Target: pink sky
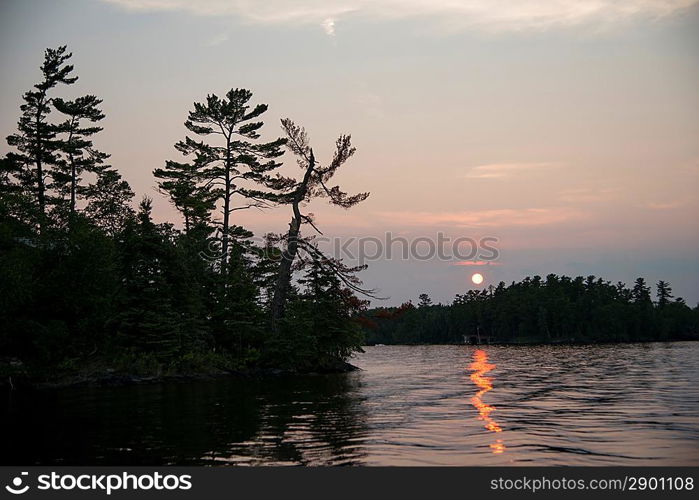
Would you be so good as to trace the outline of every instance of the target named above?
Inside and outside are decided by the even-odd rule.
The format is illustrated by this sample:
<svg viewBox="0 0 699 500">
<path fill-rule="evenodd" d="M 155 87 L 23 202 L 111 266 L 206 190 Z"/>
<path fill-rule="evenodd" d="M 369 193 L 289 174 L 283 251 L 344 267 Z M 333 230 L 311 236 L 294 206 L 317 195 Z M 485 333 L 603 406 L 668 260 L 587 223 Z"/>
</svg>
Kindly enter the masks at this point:
<svg viewBox="0 0 699 500">
<path fill-rule="evenodd" d="M 642 0 L 623 2 L 582 0 L 553 2 L 468 0 L 452 2 L 410 0 L 277 2 L 146 0 L 71 0 L 64 2 L 3 2 L 0 24 L 4 47 L 15 47 L 1 52 L 2 76 L 0 131 L 10 134 L 19 115 L 20 95 L 36 81 L 43 47 L 68 43 L 81 81 L 70 92 L 93 92 L 104 99 L 105 129 L 98 142 L 138 193 L 154 196 L 158 219 L 178 221 L 177 213 L 155 191 L 152 170 L 178 155 L 172 145 L 186 134 L 182 124 L 193 101 L 236 87 L 252 88 L 255 101 L 269 103 L 264 134 L 268 140 L 280 134 L 279 119 L 288 116 L 307 128 L 319 158 L 327 160 L 336 136 L 350 132 L 359 152 L 336 178 L 349 191 L 372 191 L 369 200 L 348 212 L 316 202 L 310 209 L 328 236 L 379 235 L 389 231 L 411 237 L 432 236 L 441 231 L 452 236 L 496 236 L 503 253 L 500 265 L 487 268 L 485 285 L 537 273 L 594 274 L 627 282 L 642 274 L 652 281 L 667 279 L 692 302 L 699 300 L 699 93 L 695 90 L 699 75 L 699 8 L 694 0 Z M 475 267 L 433 263 L 378 262 L 365 274 L 368 285 L 382 289 L 393 304 L 427 291 L 438 300 L 447 300 L 471 286 L 468 277 Z M 241 214 L 237 222 L 259 233 L 284 230 L 290 216 L 287 208 Z M 292 160 L 283 168 L 295 172 Z"/>
</svg>

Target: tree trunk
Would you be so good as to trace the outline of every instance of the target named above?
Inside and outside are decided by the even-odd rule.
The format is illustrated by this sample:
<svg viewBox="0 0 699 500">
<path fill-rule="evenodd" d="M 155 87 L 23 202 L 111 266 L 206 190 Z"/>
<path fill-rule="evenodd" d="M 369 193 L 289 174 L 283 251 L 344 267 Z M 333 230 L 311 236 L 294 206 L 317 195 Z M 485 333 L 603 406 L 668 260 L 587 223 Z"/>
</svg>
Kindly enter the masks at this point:
<svg viewBox="0 0 699 500">
<path fill-rule="evenodd" d="M 40 130 L 43 107 L 43 99 L 37 108 L 36 123 L 36 143 L 35 160 L 37 171 L 37 195 L 39 207 L 39 233 L 43 232 L 45 221 L 45 191 L 42 158 L 42 153 L 41 132 Z"/>
<path fill-rule="evenodd" d="M 309 164 L 301 184 L 295 194 L 292 204 L 294 215 L 290 222 L 289 229 L 286 240 L 287 244 L 286 250 L 282 254 L 279 272 L 271 306 L 272 324 L 274 330 L 278 331 L 280 320 L 284 317 L 287 298 L 292 276 L 292 266 L 298 252 L 298 241 L 302 219 L 299 206 L 306 196 L 309 181 L 315 165 L 315 159 L 311 149 Z"/>
<path fill-rule="evenodd" d="M 221 249 L 222 253 L 221 258 L 221 274 L 225 275 L 227 270 L 229 237 L 229 222 L 230 208 L 231 186 L 230 172 L 231 168 L 231 149 L 230 138 L 227 138 L 225 172 L 225 189 L 223 215 L 223 224 L 222 245 Z"/>
<path fill-rule="evenodd" d="M 38 156 L 36 160 L 37 174 L 37 193 L 39 208 L 39 227 L 40 233 L 43 231 L 45 218 L 45 189 L 43 179 L 43 167 L 42 162 Z"/>
<path fill-rule="evenodd" d="M 69 157 L 71 172 L 71 177 L 70 222 L 72 226 L 74 220 L 76 201 L 77 178 L 76 171 L 75 160 L 72 152 L 69 152 Z M 78 127 L 74 118 L 72 118 L 70 127 L 71 127 L 68 139 L 68 143 L 69 151 L 71 151 L 72 146 L 73 134 L 73 130 Z"/>
<path fill-rule="evenodd" d="M 76 189 L 77 185 L 76 176 L 76 169 L 72 154 L 70 155 L 71 169 L 71 190 L 70 211 L 71 223 L 74 219 L 76 203 Z"/>
<path fill-rule="evenodd" d="M 296 217 L 292 217 L 287 236 L 287 248 L 282 254 L 278 276 L 272 303 L 272 317 L 274 329 L 277 329 L 279 321 L 284 317 L 285 307 L 291 280 L 291 271 L 292 265 L 298 251 L 298 238 L 300 231 L 300 222 Z"/>
</svg>

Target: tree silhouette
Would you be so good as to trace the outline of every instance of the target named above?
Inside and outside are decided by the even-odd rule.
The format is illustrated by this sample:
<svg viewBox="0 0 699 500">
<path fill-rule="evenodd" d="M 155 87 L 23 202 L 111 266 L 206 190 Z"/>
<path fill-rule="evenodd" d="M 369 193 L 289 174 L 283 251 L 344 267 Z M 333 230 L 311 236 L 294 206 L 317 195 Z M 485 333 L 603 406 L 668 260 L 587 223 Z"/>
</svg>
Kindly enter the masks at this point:
<svg viewBox="0 0 699 500">
<path fill-rule="evenodd" d="M 168 161 L 154 172 L 160 190 L 184 216 L 184 231 L 169 222 L 155 223 L 150 199 L 144 199 L 135 212 L 131 205 L 134 192 L 118 170 L 104 163 L 108 156 L 96 150 L 92 142 L 102 119 L 101 100 L 91 94 L 71 100 L 49 95 L 53 87 L 74 82 L 65 47 L 47 50 L 43 67 L 44 80 L 26 95 L 17 132 L 7 139 L 13 150 L 0 160 L 0 353 L 0 373 L 45 380 L 56 375 L 116 374 L 215 373 L 263 369 L 316 370 L 345 369 L 344 360 L 360 346 L 362 338 L 356 316 L 367 304 L 353 295 L 359 284 L 353 269 L 323 255 L 309 238 L 299 238 L 300 250 L 307 260 L 289 259 L 285 302 L 290 308 L 281 333 L 269 328 L 269 307 L 279 286 L 279 238 L 271 237 L 261 249 L 252 244 L 253 233 L 230 221 L 233 211 L 282 203 L 294 206 L 297 223 L 312 223 L 311 214 L 301 214 L 301 205 L 313 197 L 328 197 L 332 204 L 349 208 L 367 195 L 349 196 L 327 182 L 354 151 L 347 136 L 342 136 L 331 164 L 322 167 L 313 160 L 304 166 L 305 181 L 273 175 L 286 140 L 260 141 L 261 120 L 267 105 L 250 106 L 251 92 L 234 88 L 222 99 L 210 94 L 204 103 L 195 103 L 185 124 L 189 131 L 208 140 L 186 138 L 175 146 L 188 160 L 182 162 Z M 296 286 L 289 285 L 291 271 L 304 271 Z M 220 257 L 209 254 L 211 241 L 219 242 Z M 7 365 L 6 359 L 20 359 L 19 369 Z M 60 113 L 56 124 L 49 120 Z"/>
<path fill-rule="evenodd" d="M 303 176 L 300 181 L 289 178 L 277 177 L 275 186 L 278 190 L 277 201 L 291 205 L 293 213 L 287 234 L 284 240 L 285 248 L 282 253 L 278 276 L 271 307 L 273 324 L 276 325 L 283 316 L 292 275 L 292 267 L 300 249 L 304 249 L 313 262 L 322 262 L 350 289 L 363 293 L 370 292 L 359 288 L 360 283 L 353 274 L 362 268 L 351 268 L 334 259 L 327 258 L 307 239 L 301 238 L 301 226 L 305 223 L 311 226 L 320 233 L 314 222 L 312 214 L 301 213 L 301 205 L 315 198 L 328 198 L 330 204 L 348 209 L 364 200 L 369 196 L 368 192 L 349 195 L 338 186 L 329 186 L 328 184 L 337 171 L 355 152 L 350 135 L 341 135 L 336 142 L 336 148 L 331 162 L 326 166 L 320 165 L 316 159 L 305 129 L 295 124 L 292 120 L 285 118 L 281 122 L 286 138 L 286 146 L 296 157 L 298 166 L 303 170 Z"/>
<path fill-rule="evenodd" d="M 58 147 L 64 157 L 58 160 L 56 168 L 53 174 L 54 186 L 57 191 L 62 194 L 68 193 L 70 219 L 74 220 L 76 209 L 76 201 L 79 194 L 85 194 L 84 190 L 80 192 L 80 177 L 85 171 L 98 175 L 106 168 L 104 161 L 110 156 L 95 149 L 91 137 L 103 129 L 98 126 L 84 126 L 84 121 L 94 124 L 102 120 L 105 116 L 98 107 L 103 101 L 92 95 L 85 95 L 74 100 L 52 99 L 55 109 L 66 116 L 66 120 L 56 126 L 56 131 L 60 133 L 63 138 L 58 141 Z"/>
<path fill-rule="evenodd" d="M 231 89 L 223 99 L 214 94 L 208 95 L 204 103 L 195 102 L 184 126 L 193 133 L 204 137 L 219 136 L 218 145 L 195 140 L 188 136 L 176 144 L 176 149 L 186 156 L 193 156 L 192 165 L 172 162 L 166 164 L 166 168 L 156 170 L 155 174 L 160 180 L 160 188 L 168 192 L 171 198 L 188 217 L 206 211 L 211 203 L 220 203 L 220 220 L 210 221 L 219 231 L 221 244 L 220 271 L 225 274 L 227 267 L 231 226 L 230 217 L 234 211 L 255 207 L 265 207 L 272 196 L 269 192 L 261 191 L 258 187 L 273 181 L 272 172 L 281 165 L 276 159 L 283 154 L 281 148 L 285 142 L 282 138 L 269 142 L 259 142 L 259 131 L 263 125 L 263 121 L 255 121 L 269 108 L 264 104 L 259 104 L 251 108 L 249 102 L 253 94 L 247 89 Z M 241 203 L 234 204 L 234 196 L 242 198 Z"/>
<path fill-rule="evenodd" d="M 22 114 L 18 122 L 18 132 L 7 137 L 8 144 L 15 147 L 19 152 L 8 155 L 15 164 L 20 167 L 16 172 L 23 188 L 34 194 L 38 210 L 36 219 L 41 230 L 45 226 L 48 202 L 46 185 L 52 168 L 56 165 L 59 146 L 56 140 L 57 128 L 46 120 L 51 111 L 52 99 L 48 92 L 58 84 L 71 85 L 78 79 L 70 75 L 74 67 L 66 62 L 73 54 L 66 52 L 67 46 L 61 46 L 55 49 L 50 48 L 46 49 L 41 70 L 44 79 L 23 95 L 23 103 L 20 107 Z"/>
<path fill-rule="evenodd" d="M 432 305 L 432 301 L 428 294 L 424 293 L 420 294 L 418 298 L 419 298 L 418 307 L 428 307 Z"/>
<path fill-rule="evenodd" d="M 181 163 L 167 160 L 165 168 L 154 170 L 154 176 L 159 180 L 158 185 L 161 191 L 167 194 L 172 204 L 182 213 L 185 226 L 185 231 L 188 235 L 192 227 L 203 224 L 208 224 L 212 212 L 215 208 L 217 193 L 199 187 L 200 173 L 196 165 L 192 163 Z"/>
<path fill-rule="evenodd" d="M 113 236 L 119 233 L 133 216 L 134 212 L 130 205 L 134 193 L 129 185 L 115 169 L 104 169 L 100 173 L 96 182 L 85 188 L 85 196 L 89 201 L 85 209 L 85 215 L 108 234 Z"/>
<path fill-rule="evenodd" d="M 622 283 L 613 284 L 594 276 L 570 278 L 551 274 L 544 280 L 536 276 L 506 285 L 502 283 L 486 290 L 470 290 L 462 295 L 457 295 L 451 305 L 437 305 L 415 308 L 379 308 L 367 311 L 362 320 L 367 341 L 371 343 L 460 343 L 469 338 L 486 335 L 491 342 L 518 343 L 547 342 L 604 342 L 691 339 L 699 338 L 699 307 L 691 309 L 681 299 L 654 307 L 645 280 L 637 279 L 632 290 Z M 664 281 L 664 288 L 668 294 L 671 287 Z"/>
<path fill-rule="evenodd" d="M 658 307 L 662 309 L 669 303 L 672 297 L 673 299 L 672 290 L 668 283 L 660 279 L 657 284 L 657 300 Z"/>
</svg>

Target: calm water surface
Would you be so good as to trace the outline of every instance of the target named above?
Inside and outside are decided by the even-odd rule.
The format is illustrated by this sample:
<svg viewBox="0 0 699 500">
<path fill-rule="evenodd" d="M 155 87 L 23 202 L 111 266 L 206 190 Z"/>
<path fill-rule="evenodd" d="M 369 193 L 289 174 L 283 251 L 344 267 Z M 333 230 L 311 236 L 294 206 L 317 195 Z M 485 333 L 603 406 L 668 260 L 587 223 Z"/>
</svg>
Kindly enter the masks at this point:
<svg viewBox="0 0 699 500">
<path fill-rule="evenodd" d="M 353 361 L 363 371 L 350 374 L 250 381 L 232 379 L 105 388 L 78 388 L 7 394 L 1 407 L 5 438 L 0 455 L 3 463 L 46 464 L 183 464 L 424 465 L 699 465 L 699 343 L 669 343 L 585 346 L 370 346 Z"/>
</svg>

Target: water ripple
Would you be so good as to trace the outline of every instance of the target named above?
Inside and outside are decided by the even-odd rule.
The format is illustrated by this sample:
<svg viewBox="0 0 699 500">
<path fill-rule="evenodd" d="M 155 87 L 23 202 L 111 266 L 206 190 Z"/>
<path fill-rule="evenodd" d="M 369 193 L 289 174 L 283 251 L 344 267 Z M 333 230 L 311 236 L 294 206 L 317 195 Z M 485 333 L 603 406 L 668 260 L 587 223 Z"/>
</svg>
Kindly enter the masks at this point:
<svg viewBox="0 0 699 500">
<path fill-rule="evenodd" d="M 105 388 L 79 388 L 11 394 L 0 407 L 7 428 L 12 429 L 0 450 L 2 464 L 39 464 L 150 465 L 167 464 L 286 465 L 699 465 L 699 342 L 581 346 L 371 346 L 353 361 L 364 370 L 351 374 L 260 380 L 221 379 L 206 381 Z"/>
</svg>

